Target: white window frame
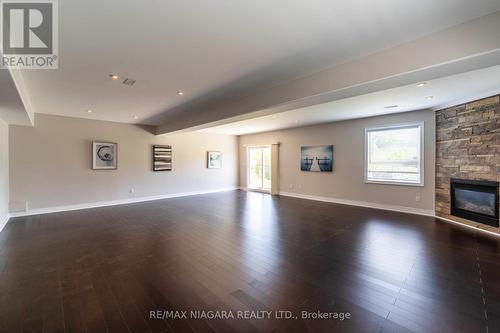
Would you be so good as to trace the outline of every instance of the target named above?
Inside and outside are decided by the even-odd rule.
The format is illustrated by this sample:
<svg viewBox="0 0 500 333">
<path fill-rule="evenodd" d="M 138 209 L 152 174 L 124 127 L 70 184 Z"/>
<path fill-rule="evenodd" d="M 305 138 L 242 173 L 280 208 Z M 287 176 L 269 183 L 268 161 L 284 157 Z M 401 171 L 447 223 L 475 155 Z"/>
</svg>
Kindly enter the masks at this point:
<svg viewBox="0 0 500 333">
<path fill-rule="evenodd" d="M 418 121 L 416 122 L 396 124 L 392 125 L 368 128 L 365 128 L 365 149 L 364 172 L 364 182 L 370 184 L 385 184 L 389 185 L 412 186 L 424 186 L 425 162 L 425 146 L 424 148 L 425 140 L 424 141 L 425 134 L 424 125 L 424 121 Z M 368 139 L 369 141 L 369 133 L 376 131 L 390 130 L 408 128 L 413 127 L 420 127 L 420 181 L 419 183 L 400 181 L 395 181 L 373 180 L 368 179 L 369 146 Z"/>
</svg>

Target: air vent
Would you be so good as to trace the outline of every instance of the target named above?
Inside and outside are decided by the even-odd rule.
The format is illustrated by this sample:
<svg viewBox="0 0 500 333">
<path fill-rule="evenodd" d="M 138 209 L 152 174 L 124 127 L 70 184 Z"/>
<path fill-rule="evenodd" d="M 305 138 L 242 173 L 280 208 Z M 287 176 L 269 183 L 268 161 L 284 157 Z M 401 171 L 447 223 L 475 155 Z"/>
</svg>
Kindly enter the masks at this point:
<svg viewBox="0 0 500 333">
<path fill-rule="evenodd" d="M 135 84 L 136 80 L 130 78 L 126 78 L 123 82 L 123 84 L 131 86 Z"/>
<path fill-rule="evenodd" d="M 389 106 L 384 106 L 385 109 L 397 108 L 399 106 L 397 105 L 387 105 Z"/>
</svg>

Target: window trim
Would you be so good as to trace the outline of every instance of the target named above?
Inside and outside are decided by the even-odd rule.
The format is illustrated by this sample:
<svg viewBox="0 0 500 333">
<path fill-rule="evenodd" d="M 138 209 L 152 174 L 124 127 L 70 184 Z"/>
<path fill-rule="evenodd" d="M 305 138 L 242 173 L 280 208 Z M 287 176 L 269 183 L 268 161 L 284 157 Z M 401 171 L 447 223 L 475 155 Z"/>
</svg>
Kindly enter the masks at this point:
<svg viewBox="0 0 500 333">
<path fill-rule="evenodd" d="M 414 122 L 402 123 L 384 126 L 365 128 L 365 143 L 364 166 L 364 182 L 368 184 L 382 184 L 387 185 L 410 186 L 414 186 L 421 187 L 425 186 L 424 176 L 425 174 L 425 148 L 424 146 L 425 142 L 424 135 L 425 137 L 424 121 L 416 121 Z M 372 180 L 368 179 L 368 164 L 369 156 L 368 133 L 375 131 L 399 129 L 413 127 L 417 127 L 418 125 L 420 128 L 420 182 L 416 183 L 400 181 L 396 181 Z"/>
</svg>

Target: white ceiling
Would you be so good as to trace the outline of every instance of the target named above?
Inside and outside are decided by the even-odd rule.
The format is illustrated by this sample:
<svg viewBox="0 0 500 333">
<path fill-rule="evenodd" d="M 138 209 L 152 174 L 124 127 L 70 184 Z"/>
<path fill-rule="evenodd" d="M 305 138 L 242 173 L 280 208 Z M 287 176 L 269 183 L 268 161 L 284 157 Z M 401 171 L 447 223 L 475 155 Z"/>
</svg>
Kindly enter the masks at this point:
<svg viewBox="0 0 500 333">
<path fill-rule="evenodd" d="M 221 0 L 202 1 L 197 0 L 142 1 L 120 0 L 60 1 L 59 11 L 59 70 L 30 70 L 22 72 L 25 88 L 24 94 L 34 112 L 131 123 L 156 124 L 165 113 L 174 112 L 180 104 L 206 101 L 225 94 L 244 94 L 253 89 L 269 86 L 402 43 L 493 12 L 500 10 L 500 0 L 382 0 L 378 1 L 366 0 L 334 1 L 330 0 L 277 0 L 273 1 Z M 111 73 L 136 79 L 137 83 L 131 88 L 107 77 Z M 186 92 L 182 97 L 175 94 L 179 90 Z M 87 108 L 94 111 L 90 114 L 86 113 Z"/>
<path fill-rule="evenodd" d="M 479 70 L 427 81 L 425 86 L 419 87 L 415 84 L 339 100 L 271 115 L 233 123 L 202 130 L 206 132 L 223 134 L 240 135 L 309 125 L 321 123 L 374 116 L 385 114 L 412 111 L 426 109 L 437 109 L 459 103 L 500 93 L 500 65 Z M 384 106 L 398 105 L 398 107 L 388 109 Z M 426 98 L 433 95 L 432 99 Z"/>
</svg>

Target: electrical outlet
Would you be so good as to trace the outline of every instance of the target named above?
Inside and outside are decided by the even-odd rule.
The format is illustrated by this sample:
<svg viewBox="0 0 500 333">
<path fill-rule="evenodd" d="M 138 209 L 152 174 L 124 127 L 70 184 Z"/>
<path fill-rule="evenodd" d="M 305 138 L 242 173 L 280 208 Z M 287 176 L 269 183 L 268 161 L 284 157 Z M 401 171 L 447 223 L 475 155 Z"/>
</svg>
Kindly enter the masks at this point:
<svg viewBox="0 0 500 333">
<path fill-rule="evenodd" d="M 417 202 L 420 202 L 421 198 L 420 195 L 418 195 L 415 197 L 415 201 Z"/>
<path fill-rule="evenodd" d="M 129 191 L 129 194 L 134 194 L 135 193 L 135 189 L 133 188 L 132 187 Z"/>
</svg>

